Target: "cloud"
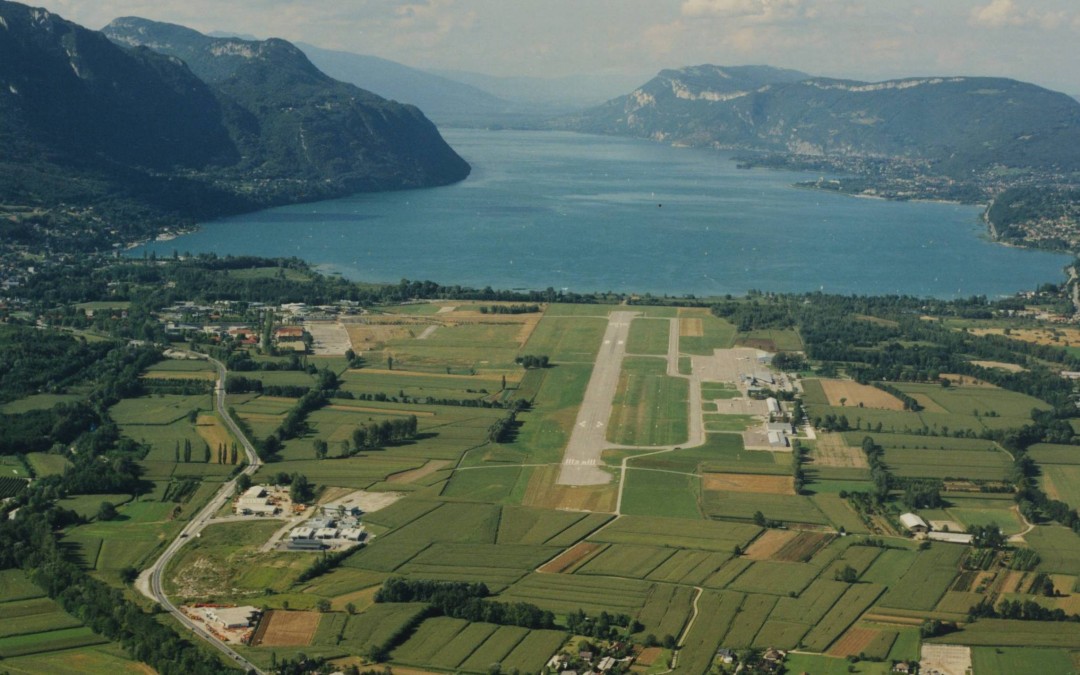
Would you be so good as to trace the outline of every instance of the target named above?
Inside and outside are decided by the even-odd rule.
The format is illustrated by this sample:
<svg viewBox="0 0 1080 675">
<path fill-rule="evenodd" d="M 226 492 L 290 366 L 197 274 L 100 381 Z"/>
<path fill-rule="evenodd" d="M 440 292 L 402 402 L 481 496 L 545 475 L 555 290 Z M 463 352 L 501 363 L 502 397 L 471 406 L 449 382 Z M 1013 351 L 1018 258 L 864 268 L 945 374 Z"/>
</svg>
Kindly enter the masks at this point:
<svg viewBox="0 0 1080 675">
<path fill-rule="evenodd" d="M 804 6 L 803 0 L 684 0 L 681 6 L 682 14 L 689 17 L 743 18 L 767 22 L 790 19 L 805 14 L 808 10 Z"/>
<path fill-rule="evenodd" d="M 973 25 L 998 29 L 1008 27 L 1018 27 L 1035 26 L 1048 30 L 1068 25 L 1070 21 L 1070 13 L 1063 11 L 1043 11 L 1033 8 L 1022 9 L 1014 0 L 992 0 L 988 5 L 975 7 L 972 11 L 970 18 Z M 1077 16 L 1073 15 L 1072 21 L 1076 21 Z"/>
</svg>

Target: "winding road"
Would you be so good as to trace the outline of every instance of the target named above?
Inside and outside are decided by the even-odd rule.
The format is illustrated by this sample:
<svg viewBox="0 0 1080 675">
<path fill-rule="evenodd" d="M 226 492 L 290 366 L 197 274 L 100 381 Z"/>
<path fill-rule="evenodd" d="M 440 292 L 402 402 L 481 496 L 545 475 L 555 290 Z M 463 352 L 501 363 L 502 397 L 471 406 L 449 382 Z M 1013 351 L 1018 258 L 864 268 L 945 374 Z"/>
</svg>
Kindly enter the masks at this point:
<svg viewBox="0 0 1080 675">
<path fill-rule="evenodd" d="M 157 602 L 197 636 L 219 650 L 238 666 L 249 672 L 261 673 L 265 672 L 211 633 L 203 626 L 191 619 L 169 600 L 164 590 L 162 580 L 165 568 L 171 560 L 192 537 L 197 536 L 220 509 L 230 500 L 236 489 L 236 477 L 224 484 L 205 507 L 197 513 L 152 565 L 142 572 L 136 582 L 136 589 Z M 239 475 L 250 475 L 257 471 L 261 463 L 253 445 L 240 429 L 229 413 L 225 404 L 226 395 L 225 386 L 226 370 L 224 364 L 206 355 L 193 352 L 185 352 L 190 357 L 207 360 L 216 367 L 218 374 L 215 390 L 215 408 L 231 433 L 242 443 L 248 464 Z"/>
</svg>

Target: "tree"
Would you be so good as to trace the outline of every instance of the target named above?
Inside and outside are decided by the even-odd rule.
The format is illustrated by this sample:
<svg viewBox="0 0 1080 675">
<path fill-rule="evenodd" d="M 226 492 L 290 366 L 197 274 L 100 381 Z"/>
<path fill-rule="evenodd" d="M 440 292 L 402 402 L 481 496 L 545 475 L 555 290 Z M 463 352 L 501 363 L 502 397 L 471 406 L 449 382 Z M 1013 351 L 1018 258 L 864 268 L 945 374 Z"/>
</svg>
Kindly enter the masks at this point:
<svg viewBox="0 0 1080 675">
<path fill-rule="evenodd" d="M 204 463 L 210 463 L 211 455 L 211 451 L 209 446 L 204 440 Z"/>
<path fill-rule="evenodd" d="M 242 474 L 236 478 L 236 490 L 237 494 L 241 494 L 247 491 L 252 485 L 252 478 L 247 474 Z"/>
<path fill-rule="evenodd" d="M 316 603 L 316 608 L 318 612 L 324 613 L 329 612 L 331 608 L 331 603 L 329 599 L 323 598 Z"/>
<path fill-rule="evenodd" d="M 290 487 L 290 498 L 295 503 L 309 503 L 314 497 L 314 488 L 303 474 L 293 474 L 291 478 Z"/>
<path fill-rule="evenodd" d="M 314 452 L 317 459 L 321 460 L 326 458 L 328 453 L 328 445 L 326 441 L 322 439 L 316 439 L 313 443 Z"/>
<path fill-rule="evenodd" d="M 345 608 L 346 612 L 350 615 L 356 614 L 357 608 L 355 604 L 351 602 L 345 604 Z"/>
<path fill-rule="evenodd" d="M 103 501 L 101 503 L 97 513 L 97 520 L 102 521 L 111 521 L 117 518 L 119 515 L 115 507 L 111 502 Z"/>
<path fill-rule="evenodd" d="M 859 575 L 856 569 L 849 565 L 846 565 L 835 573 L 835 580 L 850 584 L 856 583 Z"/>
<path fill-rule="evenodd" d="M 190 439 L 185 439 L 184 444 L 184 462 L 188 464 L 191 460 L 192 447 Z"/>
<path fill-rule="evenodd" d="M 753 522 L 760 527 L 767 527 L 767 520 L 762 511 L 756 511 L 753 515 Z"/>
<path fill-rule="evenodd" d="M 123 583 L 131 585 L 138 578 L 139 572 L 134 566 L 126 566 L 120 570 L 119 575 Z"/>
</svg>

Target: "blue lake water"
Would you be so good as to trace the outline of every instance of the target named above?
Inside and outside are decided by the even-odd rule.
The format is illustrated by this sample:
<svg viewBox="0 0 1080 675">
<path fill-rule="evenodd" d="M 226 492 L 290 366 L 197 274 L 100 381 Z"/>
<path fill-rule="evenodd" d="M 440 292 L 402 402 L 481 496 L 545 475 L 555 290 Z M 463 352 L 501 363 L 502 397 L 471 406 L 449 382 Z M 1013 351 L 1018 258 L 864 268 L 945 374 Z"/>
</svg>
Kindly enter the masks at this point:
<svg viewBox="0 0 1080 675">
<path fill-rule="evenodd" d="M 623 291 L 682 295 L 741 294 L 750 289 L 785 292 L 822 291 L 847 294 L 907 294 L 942 297 L 1009 294 L 1062 278 L 1070 256 L 1005 247 L 988 241 L 976 207 L 934 203 L 886 202 L 792 188 L 792 184 L 818 175 L 767 170 L 738 170 L 729 155 L 633 140 L 562 133 L 448 129 L 443 136 L 473 167 L 472 175 L 460 184 L 434 189 L 372 194 L 274 209 L 207 223 L 198 232 L 131 250 L 131 255 L 212 252 L 222 255 L 296 256 L 354 280 L 395 282 L 404 278 L 492 288 L 567 288 L 574 291 Z"/>
</svg>

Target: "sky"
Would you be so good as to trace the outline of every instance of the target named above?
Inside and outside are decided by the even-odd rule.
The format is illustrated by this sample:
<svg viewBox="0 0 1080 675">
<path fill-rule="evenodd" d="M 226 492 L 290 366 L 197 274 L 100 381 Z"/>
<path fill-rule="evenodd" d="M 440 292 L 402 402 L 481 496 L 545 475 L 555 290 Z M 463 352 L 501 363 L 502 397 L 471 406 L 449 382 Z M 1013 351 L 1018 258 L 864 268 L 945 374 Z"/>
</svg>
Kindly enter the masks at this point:
<svg viewBox="0 0 1080 675">
<path fill-rule="evenodd" d="M 642 83 L 661 69 L 708 63 L 723 65 L 763 64 L 792 68 L 816 75 L 875 81 L 907 76 L 944 75 L 1006 76 L 1080 96 L 1080 2 L 1073 0 L 403 0 L 39 0 L 30 2 L 91 28 L 101 28 L 116 16 L 136 16 L 182 24 L 204 32 L 222 31 L 310 43 L 321 47 L 378 56 L 419 68 L 472 71 L 491 75 L 555 77 L 586 73 L 641 75 Z"/>
</svg>

